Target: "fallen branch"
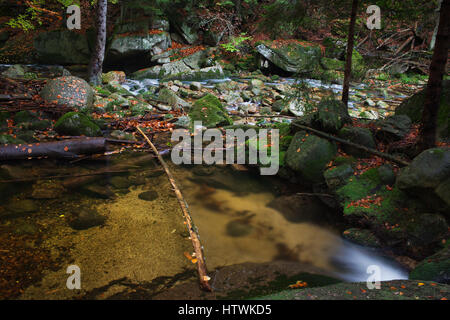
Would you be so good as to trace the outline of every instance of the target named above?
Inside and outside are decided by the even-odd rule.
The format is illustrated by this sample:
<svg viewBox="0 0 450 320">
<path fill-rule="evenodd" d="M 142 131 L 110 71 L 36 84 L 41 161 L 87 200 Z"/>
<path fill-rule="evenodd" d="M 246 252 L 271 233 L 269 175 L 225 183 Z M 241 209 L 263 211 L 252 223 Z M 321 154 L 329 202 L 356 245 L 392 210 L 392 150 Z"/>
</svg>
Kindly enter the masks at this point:
<svg viewBox="0 0 450 320">
<path fill-rule="evenodd" d="M 208 291 L 212 291 L 207 273 L 206 265 L 204 260 L 202 247 L 197 233 L 194 229 L 194 224 L 188 209 L 188 206 L 180 190 L 177 185 L 173 176 L 170 171 L 168 166 L 161 156 L 156 148 L 147 136 L 141 129 L 140 127 L 136 127 L 137 129 L 143 136 L 151 147 L 153 151 L 157 156 L 159 161 L 163 167 L 166 173 L 175 193 L 179 203 L 185 219 L 187 225 L 197 261 L 197 267 L 199 278 L 201 288 Z"/>
<path fill-rule="evenodd" d="M 391 155 L 381 152 L 377 150 L 360 145 L 340 138 L 333 136 L 321 131 L 305 126 L 293 123 L 293 125 L 299 128 L 313 133 L 329 140 L 333 140 L 340 143 L 345 144 L 350 146 L 378 156 L 402 166 L 407 166 L 410 164 L 407 162 L 399 159 Z"/>
</svg>

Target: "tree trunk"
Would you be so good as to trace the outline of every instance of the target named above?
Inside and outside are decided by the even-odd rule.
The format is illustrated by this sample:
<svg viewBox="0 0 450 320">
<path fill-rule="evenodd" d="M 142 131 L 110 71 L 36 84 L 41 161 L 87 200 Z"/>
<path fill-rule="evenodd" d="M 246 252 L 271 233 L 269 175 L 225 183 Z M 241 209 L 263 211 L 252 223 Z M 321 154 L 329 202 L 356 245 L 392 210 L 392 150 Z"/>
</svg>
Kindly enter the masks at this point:
<svg viewBox="0 0 450 320">
<path fill-rule="evenodd" d="M 106 31 L 107 9 L 107 0 L 98 0 L 97 7 L 97 30 L 96 41 L 94 51 L 92 55 L 89 67 L 89 80 L 91 84 L 98 85 L 101 80 L 103 61 L 104 61 L 106 42 Z"/>
<path fill-rule="evenodd" d="M 440 13 L 440 20 L 435 47 L 430 67 L 430 73 L 426 91 L 420 135 L 418 145 L 419 152 L 436 146 L 436 138 L 437 118 L 440 102 L 442 87 L 442 83 L 448 57 L 448 53 L 450 40 L 450 0 L 443 0 Z"/>
<path fill-rule="evenodd" d="M 430 50 L 434 50 L 436 39 L 437 34 L 440 20 L 440 13 L 439 13 L 441 9 L 442 1 L 443 0 L 439 0 L 438 7 L 436 11 L 436 24 L 432 37 L 430 44 Z"/>
<path fill-rule="evenodd" d="M 352 68 L 352 56 L 354 45 L 354 32 L 357 12 L 358 6 L 358 0 L 353 0 L 352 7 L 350 24 L 349 28 L 347 48 L 346 65 L 345 69 L 343 89 L 342 98 L 343 103 L 348 106 L 350 80 Z"/>
</svg>

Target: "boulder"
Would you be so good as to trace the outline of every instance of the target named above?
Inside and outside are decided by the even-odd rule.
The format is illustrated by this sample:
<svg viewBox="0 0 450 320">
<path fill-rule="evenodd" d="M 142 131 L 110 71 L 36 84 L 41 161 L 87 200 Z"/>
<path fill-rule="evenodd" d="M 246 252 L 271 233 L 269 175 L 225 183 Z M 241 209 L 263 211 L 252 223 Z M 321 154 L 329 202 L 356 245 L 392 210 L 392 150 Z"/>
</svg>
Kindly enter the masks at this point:
<svg viewBox="0 0 450 320">
<path fill-rule="evenodd" d="M 411 128 L 412 123 L 410 118 L 406 115 L 394 115 L 382 120 L 375 121 L 376 129 L 376 137 L 381 140 L 388 142 L 396 141 L 401 140 L 408 134 Z"/>
<path fill-rule="evenodd" d="M 220 126 L 232 125 L 234 123 L 228 115 L 226 110 L 218 98 L 211 94 L 207 94 L 207 95 L 200 99 L 195 102 L 189 114 L 192 122 L 197 121 L 201 121 L 203 126 L 208 128 L 212 128 Z"/>
<path fill-rule="evenodd" d="M 63 65 L 74 64 L 88 64 L 90 60 L 91 54 L 90 49 L 86 35 L 80 34 L 66 29 L 64 30 L 59 30 L 39 33 L 34 40 L 34 46 L 36 50 L 38 62 L 48 64 L 59 64 Z"/>
<path fill-rule="evenodd" d="M 171 25 L 177 33 L 182 38 L 184 42 L 191 45 L 195 43 L 198 39 L 198 32 L 192 27 L 186 23 L 186 19 L 180 15 L 176 14 L 170 17 L 170 21 Z"/>
<path fill-rule="evenodd" d="M 102 81 L 105 85 L 106 84 L 112 81 L 117 81 L 121 84 L 125 82 L 126 78 L 126 76 L 125 72 L 121 71 L 110 71 L 110 72 L 103 74 L 102 75 Z"/>
<path fill-rule="evenodd" d="M 327 185 L 330 190 L 333 191 L 346 184 L 349 178 L 353 176 L 354 171 L 351 165 L 347 163 L 348 164 L 343 164 L 326 170 L 324 173 L 324 177 Z"/>
<path fill-rule="evenodd" d="M 73 112 L 69 112 L 64 115 L 56 122 L 55 127 L 55 131 L 62 135 L 75 136 L 82 136 L 82 135 L 90 137 L 102 136 L 102 133 L 98 125 L 93 122 L 89 117 L 81 113 Z"/>
<path fill-rule="evenodd" d="M 343 124 L 350 123 L 351 119 L 348 113 L 347 108 L 341 101 L 337 100 L 324 99 L 318 104 L 317 109 L 318 109 L 314 116 L 312 123 L 313 126 L 320 130 L 331 133 L 336 133 L 345 125 Z"/>
<path fill-rule="evenodd" d="M 448 211 L 450 207 L 450 188 L 448 188 L 450 181 L 450 148 L 432 148 L 424 151 L 412 160 L 409 166 L 402 168 L 397 178 L 396 185 L 402 190 L 406 192 L 417 196 L 427 203 L 436 210 Z"/>
<path fill-rule="evenodd" d="M 433 255 L 425 259 L 417 265 L 415 269 L 410 272 L 409 278 L 413 280 L 424 280 L 440 282 L 445 283 L 450 283 L 450 247 L 448 244 L 445 248 L 439 251 Z"/>
<path fill-rule="evenodd" d="M 376 149 L 376 143 L 374 139 L 370 130 L 366 128 L 358 127 L 344 127 L 338 132 L 338 137 L 349 141 L 369 148 Z M 364 158 L 365 157 L 371 157 L 368 153 L 362 150 L 343 144 L 343 150 L 347 153 L 356 157 Z"/>
<path fill-rule="evenodd" d="M 450 119 L 450 80 L 444 80 L 442 90 L 441 97 L 437 119 L 437 132 L 440 137 L 445 138 L 449 138 L 450 136 L 449 117 Z M 422 117 L 423 108 L 425 100 L 425 94 L 427 89 L 425 88 L 404 101 L 396 108 L 395 113 L 397 115 L 407 115 L 411 119 L 413 123 L 418 123 L 421 121 Z"/>
<path fill-rule="evenodd" d="M 172 107 L 177 108 L 181 108 L 179 107 L 186 108 L 190 108 L 191 106 L 189 103 L 178 97 L 176 93 L 171 90 L 167 88 L 162 88 L 159 92 L 158 96 L 158 100 Z"/>
<path fill-rule="evenodd" d="M 308 73 L 313 71 L 315 67 L 319 65 L 321 56 L 321 51 L 319 46 L 312 45 L 303 45 L 302 43 L 294 41 L 288 44 L 279 46 L 276 42 L 269 43 L 271 42 L 262 43 L 255 48 L 261 56 L 279 68 L 290 73 Z"/>
<path fill-rule="evenodd" d="M 114 63 L 123 62 L 126 64 L 135 64 L 137 58 L 151 61 L 151 56 L 158 54 L 168 49 L 171 45 L 171 40 L 169 35 L 167 32 L 161 31 L 161 32 L 149 34 L 138 35 L 120 34 L 116 34 L 110 45 L 106 58 L 107 63 Z"/>
<path fill-rule="evenodd" d="M 380 241 L 370 230 L 364 229 L 355 228 L 352 228 L 345 230 L 342 235 L 346 239 L 359 245 L 367 247 L 379 248 L 381 245 Z"/>
<path fill-rule="evenodd" d="M 80 111 L 82 110 L 89 109 L 93 106 L 94 98 L 94 92 L 90 85 L 84 80 L 80 78 L 72 76 L 64 76 L 48 81 L 40 93 L 41 97 L 48 102 L 64 105 L 76 108 Z"/>
<path fill-rule="evenodd" d="M 26 72 L 26 69 L 21 65 L 18 64 L 8 67 L 8 69 L 2 72 L 2 75 L 7 78 L 15 79 L 19 79 L 24 77 Z"/>
<path fill-rule="evenodd" d="M 299 131 L 294 136 L 286 153 L 285 160 L 287 166 L 299 174 L 305 179 L 313 183 L 323 181 L 323 173 L 327 164 L 333 159 L 337 152 L 337 148 L 335 144 L 330 142 L 329 141 L 307 133 L 303 131 Z"/>
</svg>

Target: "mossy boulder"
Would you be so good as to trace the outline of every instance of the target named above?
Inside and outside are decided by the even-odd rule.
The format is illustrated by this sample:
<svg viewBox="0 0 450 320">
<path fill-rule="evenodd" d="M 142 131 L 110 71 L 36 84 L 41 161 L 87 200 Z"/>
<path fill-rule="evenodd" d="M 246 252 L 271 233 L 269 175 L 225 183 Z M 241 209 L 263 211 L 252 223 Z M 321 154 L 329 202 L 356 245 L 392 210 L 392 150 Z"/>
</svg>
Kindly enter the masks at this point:
<svg viewBox="0 0 450 320">
<path fill-rule="evenodd" d="M 158 100 L 172 107 L 177 108 L 181 107 L 184 108 L 189 108 L 190 104 L 184 100 L 178 97 L 176 93 L 171 90 L 167 88 L 162 88 L 159 92 L 158 96 Z"/>
<path fill-rule="evenodd" d="M 327 185 L 330 190 L 334 191 L 338 188 L 346 184 L 347 183 L 349 178 L 353 176 L 354 170 L 350 164 L 346 163 L 326 170 L 324 173 L 324 177 Z"/>
<path fill-rule="evenodd" d="M 323 181 L 323 173 L 328 163 L 333 159 L 337 152 L 337 148 L 335 144 L 330 142 L 329 141 L 307 133 L 304 131 L 298 131 L 293 137 L 285 156 L 285 161 L 287 166 L 299 174 L 305 179 L 312 183 Z"/>
<path fill-rule="evenodd" d="M 26 73 L 26 69 L 21 65 L 17 64 L 18 65 L 13 65 L 11 66 L 6 70 L 2 72 L 2 75 L 7 78 L 16 79 L 24 78 Z"/>
<path fill-rule="evenodd" d="M 102 81 L 105 85 L 106 84 L 112 81 L 117 81 L 120 83 L 121 83 L 125 82 L 126 78 L 126 76 L 125 72 L 121 71 L 112 71 L 102 74 Z"/>
<path fill-rule="evenodd" d="M 358 127 L 344 127 L 338 132 L 338 137 L 349 141 L 369 148 L 376 149 L 376 143 L 370 130 L 366 128 Z M 343 145 L 343 150 L 347 153 L 353 156 L 362 158 L 371 156 L 367 152 L 348 145 Z"/>
<path fill-rule="evenodd" d="M 440 137 L 445 138 L 449 138 L 450 136 L 449 117 L 450 119 L 450 80 L 444 80 L 442 90 L 440 103 L 437 118 L 437 132 Z M 426 92 L 426 88 L 421 91 L 415 94 L 409 98 L 405 100 L 396 108 L 395 113 L 397 115 L 407 115 L 411 119 L 413 123 L 418 123 L 422 120 L 422 115 L 425 99 Z"/>
<path fill-rule="evenodd" d="M 445 248 L 439 251 L 435 254 L 429 257 L 424 260 L 412 270 L 409 276 L 411 280 L 424 280 L 440 282 L 450 284 L 450 247 L 448 244 Z"/>
<path fill-rule="evenodd" d="M 275 41 L 273 42 L 265 42 L 258 45 L 256 49 L 261 56 L 272 63 L 279 68 L 287 72 L 294 73 L 308 73 L 314 70 L 315 67 L 320 64 L 321 51 L 319 46 L 312 44 L 306 44 L 295 41 L 290 42 L 287 44 L 280 45 Z"/>
<path fill-rule="evenodd" d="M 62 65 L 79 64 L 89 64 L 91 54 L 88 39 L 85 35 L 64 29 L 65 30 L 58 30 L 39 33 L 34 40 L 34 46 L 36 50 L 38 62 L 48 64 L 58 64 Z"/>
<path fill-rule="evenodd" d="M 192 122 L 197 121 L 201 121 L 203 126 L 210 128 L 221 126 L 233 125 L 233 122 L 228 115 L 226 110 L 218 98 L 211 94 L 207 94 L 207 95 L 200 99 L 195 102 L 189 114 Z"/>
<path fill-rule="evenodd" d="M 375 121 L 374 123 L 376 127 L 376 137 L 381 140 L 388 142 L 397 141 L 402 139 L 408 134 L 411 129 L 412 122 L 410 118 L 406 115 L 395 115 L 389 117 L 385 119 Z"/>
<path fill-rule="evenodd" d="M 428 204 L 434 209 L 449 213 L 448 212 L 450 205 L 450 148 L 432 148 L 424 151 L 415 158 L 408 167 L 402 168 L 397 178 L 396 183 L 399 189 L 418 197 Z"/>
<path fill-rule="evenodd" d="M 331 70 L 344 71 L 345 69 L 345 63 L 346 62 L 335 59 L 323 57 L 321 60 L 321 64 L 324 69 L 327 70 Z"/>
<path fill-rule="evenodd" d="M 105 89 L 106 89 L 110 92 L 120 94 L 118 95 L 132 96 L 132 95 L 127 89 L 122 86 L 118 80 L 114 80 L 105 85 Z"/>
<path fill-rule="evenodd" d="M 346 239 L 359 245 L 376 248 L 381 247 L 381 245 L 380 241 L 370 230 L 364 229 L 355 228 L 352 228 L 345 230 L 342 235 Z"/>
<path fill-rule="evenodd" d="M 101 130 L 89 117 L 84 114 L 75 112 L 69 112 L 64 115 L 56 122 L 55 127 L 55 131 L 62 135 L 75 136 L 82 136 L 82 135 L 91 137 L 102 136 Z"/>
<path fill-rule="evenodd" d="M 94 92 L 90 85 L 84 80 L 80 78 L 72 76 L 64 76 L 48 81 L 42 90 L 40 94 L 43 99 L 50 103 L 65 105 L 76 108 L 79 112 L 80 111 L 92 108 L 94 100 Z"/>
<path fill-rule="evenodd" d="M 312 125 L 318 129 L 327 132 L 332 133 L 336 133 L 345 125 L 343 124 L 350 123 L 351 119 L 348 113 L 347 108 L 340 100 L 323 99 L 317 106 L 318 111 L 314 113 L 313 118 Z"/>
<path fill-rule="evenodd" d="M 24 144 L 27 142 L 23 140 L 22 139 L 16 138 L 10 135 L 4 134 L 5 135 L 0 134 L 0 145 L 3 144 Z"/>
</svg>

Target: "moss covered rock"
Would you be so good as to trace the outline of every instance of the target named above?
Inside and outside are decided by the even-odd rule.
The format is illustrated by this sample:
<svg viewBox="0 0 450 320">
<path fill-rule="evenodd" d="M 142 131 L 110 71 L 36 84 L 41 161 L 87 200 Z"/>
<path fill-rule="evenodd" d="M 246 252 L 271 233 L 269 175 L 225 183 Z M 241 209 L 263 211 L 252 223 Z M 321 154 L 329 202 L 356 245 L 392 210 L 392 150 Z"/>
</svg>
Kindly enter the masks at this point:
<svg viewBox="0 0 450 320">
<path fill-rule="evenodd" d="M 224 107 L 218 98 L 211 94 L 209 94 L 195 102 L 189 114 L 192 122 L 197 121 L 201 121 L 203 126 L 210 128 L 220 126 L 224 126 L 231 125 L 234 123 L 228 115 Z"/>
<path fill-rule="evenodd" d="M 179 107 L 188 108 L 190 107 L 190 104 L 177 96 L 177 94 L 171 90 L 167 88 L 162 88 L 159 92 L 158 96 L 158 100 L 170 106 L 175 108 Z"/>
<path fill-rule="evenodd" d="M 344 127 L 339 131 L 338 136 L 341 138 L 349 141 L 369 148 L 376 149 L 376 144 L 371 132 L 369 129 L 360 127 Z M 366 152 L 351 146 L 347 145 L 343 145 L 343 150 L 347 153 L 356 157 L 364 158 L 370 156 Z"/>
<path fill-rule="evenodd" d="M 92 108 L 94 100 L 94 92 L 90 85 L 83 79 L 72 76 L 64 76 L 48 81 L 42 90 L 40 94 L 43 99 L 50 103 L 54 103 L 64 105 L 66 105 L 77 108 L 79 111 Z"/>
<path fill-rule="evenodd" d="M 372 247 L 376 248 L 381 247 L 380 241 L 370 230 L 364 229 L 355 228 L 351 228 L 346 230 L 343 232 L 343 237 L 348 240 L 357 244 L 368 247 Z"/>
<path fill-rule="evenodd" d="M 284 71 L 294 73 L 308 73 L 314 70 L 315 67 L 319 65 L 320 61 L 321 53 L 320 47 L 312 44 L 305 44 L 293 41 L 288 44 L 282 45 L 281 46 L 275 42 L 266 42 L 259 44 L 256 48 L 259 54 Z"/>
<path fill-rule="evenodd" d="M 332 133 L 336 133 L 345 125 L 343 124 L 349 123 L 351 119 L 348 113 L 347 108 L 341 101 L 337 100 L 323 99 L 317 106 L 318 109 L 316 113 L 314 113 L 314 117 L 312 122 L 313 126 L 323 131 Z"/>
<path fill-rule="evenodd" d="M 285 161 L 288 167 L 298 173 L 304 178 L 310 182 L 314 183 L 323 180 L 323 173 L 327 164 L 333 159 L 337 151 L 336 145 L 326 140 L 313 135 L 310 135 L 303 131 L 299 131 L 293 137 L 285 156 Z"/>
<path fill-rule="evenodd" d="M 324 177 L 327 185 L 330 190 L 334 191 L 338 188 L 346 184 L 347 183 L 349 178 L 353 176 L 354 171 L 351 165 L 347 163 L 348 164 L 343 164 L 333 168 L 327 169 L 324 173 Z"/>
<path fill-rule="evenodd" d="M 62 135 L 77 136 L 82 136 L 82 135 L 91 137 L 102 136 L 102 133 L 99 127 L 87 116 L 81 113 L 73 112 L 69 112 L 64 115 L 56 122 L 55 127 L 55 131 Z"/>
<path fill-rule="evenodd" d="M 417 280 L 426 280 L 439 282 L 446 283 L 450 283 L 450 247 L 448 244 L 446 247 L 435 254 L 427 258 L 420 263 L 410 274 L 410 279 Z"/>
<path fill-rule="evenodd" d="M 426 150 L 420 154 L 412 161 L 410 165 L 402 169 L 398 175 L 396 183 L 399 189 L 419 197 L 425 202 L 429 204 L 431 208 L 442 211 L 447 212 L 450 207 L 450 190 L 448 187 L 450 183 L 450 148 L 434 148 Z"/>
<path fill-rule="evenodd" d="M 437 120 L 437 131 L 439 136 L 445 138 L 449 138 L 450 136 L 449 117 L 450 119 L 450 80 L 443 81 L 443 85 Z M 418 123 L 421 121 L 426 92 L 427 89 L 423 89 L 423 90 L 415 94 L 409 98 L 405 100 L 396 108 L 395 113 L 397 115 L 407 115 L 414 123 Z"/>
</svg>

